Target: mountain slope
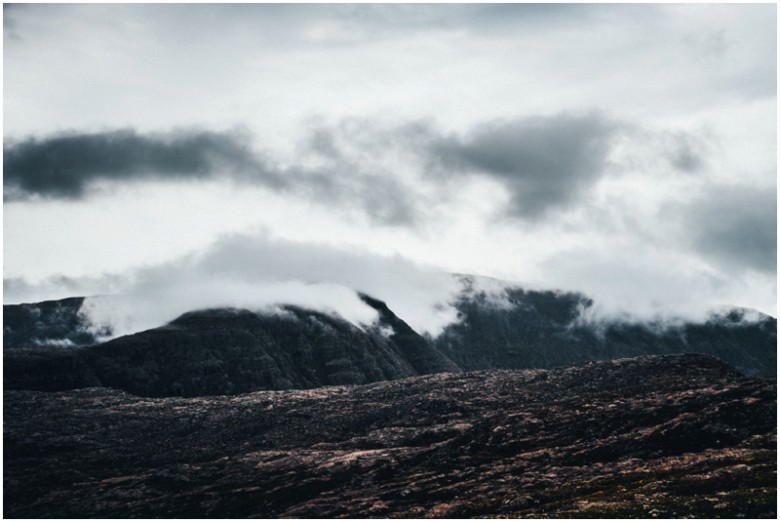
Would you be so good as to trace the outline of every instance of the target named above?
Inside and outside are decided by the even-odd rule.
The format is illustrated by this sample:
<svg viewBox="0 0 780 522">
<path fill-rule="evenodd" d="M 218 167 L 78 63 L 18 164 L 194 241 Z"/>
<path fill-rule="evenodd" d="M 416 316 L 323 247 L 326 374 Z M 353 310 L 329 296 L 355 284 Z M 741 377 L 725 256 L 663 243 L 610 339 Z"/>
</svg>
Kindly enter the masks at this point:
<svg viewBox="0 0 780 522">
<path fill-rule="evenodd" d="M 53 345 L 58 346 L 75 346 L 93 344 L 97 341 L 95 336 L 89 332 L 83 318 L 78 314 L 84 300 L 83 296 L 65 299 L 23 304 L 3 306 L 3 347 L 6 348 Z"/>
<path fill-rule="evenodd" d="M 79 313 L 80 298 L 36 304 L 4 306 L 4 387 L 8 389 L 63 390 L 93 386 L 107 386 L 146 396 L 233 394 L 257 390 L 302 389 L 339 384 L 359 384 L 426 374 L 491 369 L 551 368 L 581 362 L 654 354 L 703 353 L 719 357 L 747 375 L 776 375 L 776 320 L 766 315 L 748 320 L 744 311 L 734 310 L 699 324 L 681 323 L 665 329 L 653 324 L 586 320 L 593 301 L 579 293 L 525 290 L 500 281 L 485 282 L 470 276 L 460 276 L 463 289 L 454 304 L 460 316 L 435 339 L 420 335 L 382 301 L 360 293 L 360 298 L 379 315 L 373 325 L 359 327 L 332 315 L 291 306 L 281 307 L 278 313 L 257 313 L 244 310 L 218 309 L 186 313 L 170 324 L 91 346 L 64 348 L 77 342 L 94 343 L 93 329 Z"/>
<path fill-rule="evenodd" d="M 478 288 L 479 281 L 471 276 L 460 276 L 465 287 L 455 304 L 459 314 L 459 321 L 450 325 L 432 343 L 465 371 L 494 368 L 548 368 L 580 362 L 645 355 L 683 353 L 702 353 L 716 356 L 748 375 L 776 375 L 777 355 L 776 318 L 762 316 L 756 321 L 746 319 L 744 310 L 735 309 L 726 314 L 712 316 L 705 323 L 681 323 L 664 327 L 654 324 L 638 322 L 604 321 L 595 322 L 582 320 L 594 302 L 580 293 L 525 290 L 502 282 L 486 291 Z"/>
<path fill-rule="evenodd" d="M 392 322 L 399 332 L 389 338 L 357 327 L 345 320 L 310 310 L 287 306 L 276 313 L 255 313 L 247 310 L 219 309 L 186 313 L 166 326 L 118 338 L 99 345 L 57 352 L 56 366 L 51 364 L 43 350 L 6 350 L 4 372 L 5 388 L 55 390 L 100 385 L 119 389 L 143 396 L 190 396 L 239 393 L 261 389 L 274 390 L 296 388 L 300 389 L 339 384 L 360 384 L 444 371 L 458 371 L 457 367 L 424 341 L 417 347 L 410 345 L 416 335 L 409 327 L 404 337 L 403 321 Z M 58 374 L 75 372 L 64 381 Z M 412 354 L 419 347 L 420 354 Z"/>
<path fill-rule="evenodd" d="M 230 397 L 143 399 L 113 390 L 95 388 L 59 393 L 7 390 L 4 395 L 4 515 L 10 518 L 194 518 L 480 517 L 551 518 L 776 518 L 776 380 L 745 378 L 714 358 L 692 355 L 674 355 L 599 362 L 552 370 L 499 370 L 414 377 L 370 385 L 256 393 Z"/>
<path fill-rule="evenodd" d="M 405 322 L 394 314 L 384 302 L 364 294 L 359 294 L 361 300 L 376 310 L 379 314 L 378 327 L 380 332 L 384 329 L 389 333 L 388 338 L 399 350 L 404 357 L 419 374 L 426 374 L 444 372 L 456 372 L 461 370 L 455 363 L 442 353 L 431 343 L 416 332 Z"/>
</svg>

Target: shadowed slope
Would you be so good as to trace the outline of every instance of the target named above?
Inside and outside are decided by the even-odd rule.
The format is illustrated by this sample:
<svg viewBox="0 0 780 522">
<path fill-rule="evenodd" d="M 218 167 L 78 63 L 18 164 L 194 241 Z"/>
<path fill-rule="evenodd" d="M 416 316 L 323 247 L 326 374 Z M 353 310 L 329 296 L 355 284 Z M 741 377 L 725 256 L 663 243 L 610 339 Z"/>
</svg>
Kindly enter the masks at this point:
<svg viewBox="0 0 780 522">
<path fill-rule="evenodd" d="M 748 375 L 775 375 L 777 364 L 777 322 L 775 318 L 753 312 L 759 320 L 747 320 L 748 310 L 734 309 L 725 314 L 712 316 L 703 323 L 679 322 L 673 325 L 637 322 L 583 320 L 583 313 L 594 304 L 591 300 L 580 293 L 526 290 L 504 284 L 498 296 L 478 291 L 464 292 L 455 303 L 459 313 L 459 321 L 450 325 L 433 341 L 436 347 L 464 370 L 499 368 L 548 368 L 588 361 L 647 355 L 682 353 L 702 353 L 718 357 Z M 466 288 L 473 283 L 474 277 L 461 276 Z"/>
<path fill-rule="evenodd" d="M 303 389 L 336 384 L 359 384 L 449 370 L 458 371 L 456 367 L 409 328 L 407 332 L 400 330 L 401 322 L 394 323 L 402 333 L 389 338 L 359 328 L 341 318 L 286 305 L 277 313 L 257 313 L 246 310 L 218 309 L 186 313 L 166 326 L 118 338 L 99 345 L 66 351 L 6 350 L 3 382 L 7 389 L 61 390 L 92 386 L 106 386 L 145 396 L 191 396 L 239 393 L 264 389 Z"/>
</svg>

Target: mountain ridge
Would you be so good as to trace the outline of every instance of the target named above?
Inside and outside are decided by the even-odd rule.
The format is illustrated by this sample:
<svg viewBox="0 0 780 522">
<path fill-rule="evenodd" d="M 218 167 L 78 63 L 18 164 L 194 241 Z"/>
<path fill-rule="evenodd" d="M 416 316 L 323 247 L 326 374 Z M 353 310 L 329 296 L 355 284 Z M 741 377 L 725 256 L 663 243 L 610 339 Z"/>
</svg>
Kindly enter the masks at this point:
<svg viewBox="0 0 780 522">
<path fill-rule="evenodd" d="M 191 396 L 241 393 L 258 390 L 304 389 L 330 385 L 361 384 L 436 373 L 497 369 L 552 368 L 590 361 L 636 356 L 681 353 L 702 353 L 715 356 L 747 375 L 776 375 L 776 319 L 765 316 L 756 321 L 745 321 L 745 312 L 736 310 L 701 323 L 688 323 L 660 330 L 651 324 L 618 322 L 594 324 L 579 320 L 594 301 L 578 292 L 528 290 L 493 280 L 490 285 L 475 284 L 474 279 L 462 275 L 463 289 L 454 303 L 459 318 L 435 338 L 417 333 L 382 300 L 359 292 L 358 297 L 378 314 L 374 324 L 358 326 L 331 314 L 289 305 L 259 312 L 242 309 L 212 309 L 187 312 L 163 326 L 99 343 L 93 325 L 86 325 L 77 312 L 81 297 L 32 305 L 4 305 L 4 388 L 57 391 L 94 386 L 113 387 L 144 396 Z M 87 343 L 81 347 L 29 346 L 32 341 L 57 334 L 74 346 L 73 340 Z"/>
</svg>

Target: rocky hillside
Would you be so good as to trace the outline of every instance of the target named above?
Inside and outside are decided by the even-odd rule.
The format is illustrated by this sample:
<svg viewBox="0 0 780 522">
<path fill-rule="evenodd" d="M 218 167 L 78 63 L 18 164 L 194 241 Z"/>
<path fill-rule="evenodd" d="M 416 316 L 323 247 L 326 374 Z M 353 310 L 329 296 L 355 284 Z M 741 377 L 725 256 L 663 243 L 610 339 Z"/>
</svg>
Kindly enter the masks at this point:
<svg viewBox="0 0 780 522">
<path fill-rule="evenodd" d="M 709 356 L 677 355 L 589 363 L 565 369 L 446 373 L 371 384 L 205 398 L 142 399 L 114 390 L 93 388 L 66 392 L 4 391 L 4 516 L 12 518 L 215 517 L 362 517 L 721 517 L 776 518 L 776 380 L 745 377 Z"/>
</svg>

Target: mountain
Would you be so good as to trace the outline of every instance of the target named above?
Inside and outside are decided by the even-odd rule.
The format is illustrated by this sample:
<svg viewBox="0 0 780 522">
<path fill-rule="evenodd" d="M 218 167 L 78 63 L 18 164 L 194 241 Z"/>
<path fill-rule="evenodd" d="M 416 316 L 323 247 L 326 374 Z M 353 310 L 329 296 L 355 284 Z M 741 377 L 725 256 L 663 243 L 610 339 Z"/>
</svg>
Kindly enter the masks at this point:
<svg viewBox="0 0 780 522">
<path fill-rule="evenodd" d="M 96 343 L 96 336 L 88 330 L 89 326 L 79 314 L 84 298 L 79 296 L 60 300 L 54 300 L 31 304 L 3 305 L 3 347 L 50 346 L 78 346 Z"/>
<path fill-rule="evenodd" d="M 341 518 L 503 517 L 524 518 L 775 518 L 777 497 L 776 460 L 777 392 L 775 379 L 745 377 L 710 356 L 672 355 L 594 362 L 553 370 L 498 370 L 418 376 L 360 386 L 341 386 L 214 397 L 147 399 L 102 387 L 55 393 L 5 390 L 4 395 L 4 516 L 11 518 Z"/>
<path fill-rule="evenodd" d="M 100 343 L 96 341 L 94 329 L 79 312 L 81 298 L 41 303 L 4 306 L 4 385 L 5 389 L 64 390 L 94 386 L 112 387 L 138 395 L 154 397 L 234 394 L 258 390 L 306 389 L 329 385 L 360 384 L 438 373 L 494 369 L 549 368 L 587 361 L 677 353 L 704 353 L 718 357 L 747 375 L 776 375 L 776 319 L 765 315 L 749 319 L 745 311 L 736 309 L 701 323 L 678 323 L 669 327 L 651 323 L 589 320 L 592 300 L 579 293 L 527 290 L 502 282 L 460 275 L 462 290 L 454 302 L 459 318 L 435 338 L 419 334 L 380 300 L 361 293 L 359 297 L 379 314 L 375 324 L 360 327 L 336 316 L 292 306 L 282 306 L 276 313 L 229 309 L 200 310 L 186 313 L 167 325 Z"/>
<path fill-rule="evenodd" d="M 459 367 L 450 359 L 439 351 L 435 346 L 416 332 L 405 322 L 394 314 L 384 302 L 361 293 L 359 298 L 378 312 L 378 321 L 377 326 L 380 332 L 387 332 L 388 339 L 397 346 L 404 357 L 414 368 L 420 374 L 461 371 Z"/>
<path fill-rule="evenodd" d="M 581 293 L 527 290 L 499 281 L 487 281 L 471 276 L 460 276 L 464 289 L 455 302 L 459 320 L 446 328 L 432 343 L 464 370 L 499 368 L 548 368 L 580 362 L 646 355 L 682 353 L 702 353 L 715 356 L 748 375 L 776 375 L 777 357 L 776 318 L 756 313 L 757 319 L 748 319 L 748 310 L 734 309 L 720 315 L 713 315 L 703 323 L 679 322 L 672 325 L 612 320 L 587 320 L 594 301 Z"/>
<path fill-rule="evenodd" d="M 144 396 L 190 396 L 238 393 L 263 389 L 313 388 L 327 385 L 358 384 L 447 371 L 459 371 L 456 366 L 387 309 L 381 317 L 396 330 L 389 337 L 375 329 L 366 331 L 342 319 L 314 311 L 286 305 L 275 313 L 257 313 L 246 310 L 224 309 L 205 310 L 187 313 L 165 326 L 114 339 L 101 344 L 66 351 L 40 348 L 5 351 L 4 379 L 6 388 L 56 390 L 93 386 L 108 386 Z M 374 306 L 387 308 L 382 302 L 372 300 Z M 61 380 L 63 373 L 68 375 L 68 381 Z"/>
</svg>

